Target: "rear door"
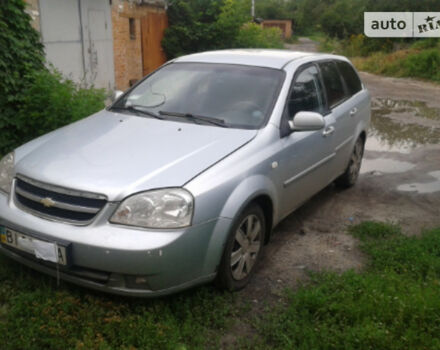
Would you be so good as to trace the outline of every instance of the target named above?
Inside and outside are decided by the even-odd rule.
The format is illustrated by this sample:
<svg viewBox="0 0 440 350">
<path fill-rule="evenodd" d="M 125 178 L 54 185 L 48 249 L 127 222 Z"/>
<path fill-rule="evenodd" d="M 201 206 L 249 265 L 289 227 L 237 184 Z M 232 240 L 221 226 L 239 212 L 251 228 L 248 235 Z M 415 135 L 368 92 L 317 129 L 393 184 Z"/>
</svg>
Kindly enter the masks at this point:
<svg viewBox="0 0 440 350">
<path fill-rule="evenodd" d="M 350 103 L 347 103 L 349 98 L 344 80 L 342 78 L 336 63 L 334 60 L 326 60 L 319 63 L 322 78 L 327 102 L 327 109 L 326 118 L 330 118 L 334 121 L 333 128 L 327 131 L 332 134 L 332 148 L 335 154 L 335 158 L 332 169 L 330 171 L 333 179 L 337 177 L 345 168 L 345 162 L 351 152 L 352 142 L 354 131 L 353 125 L 351 121 L 350 111 L 352 107 Z"/>
<path fill-rule="evenodd" d="M 353 149 L 354 139 L 357 126 L 362 119 L 369 113 L 369 104 L 368 93 L 363 88 L 360 78 L 349 62 L 337 60 L 336 64 L 345 84 L 347 98 L 345 102 L 345 109 L 349 111 L 347 121 L 346 120 L 348 131 L 345 139 L 341 140 L 339 144 L 335 146 L 337 150 L 336 160 L 336 164 L 338 172 L 341 173 L 345 170 L 348 164 L 349 158 Z"/>
</svg>

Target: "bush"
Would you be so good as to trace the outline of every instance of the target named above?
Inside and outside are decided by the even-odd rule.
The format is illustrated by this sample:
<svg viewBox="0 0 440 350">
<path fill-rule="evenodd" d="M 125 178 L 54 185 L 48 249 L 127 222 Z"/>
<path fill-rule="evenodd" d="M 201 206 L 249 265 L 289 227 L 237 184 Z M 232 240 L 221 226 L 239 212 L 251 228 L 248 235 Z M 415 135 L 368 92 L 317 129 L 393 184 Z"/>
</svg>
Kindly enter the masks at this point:
<svg viewBox="0 0 440 350">
<path fill-rule="evenodd" d="M 20 93 L 20 104 L 16 110 L 10 126 L 6 128 L 2 127 L 2 138 L 0 142 L 0 153 L 6 153 L 21 144 L 43 134 L 97 112 L 105 106 L 104 102 L 106 97 L 105 90 L 92 88 L 86 89 L 80 89 L 70 80 L 64 79 L 58 71 L 50 72 L 46 70 L 33 71 L 27 78 L 33 83 L 25 87 Z"/>
<path fill-rule="evenodd" d="M 264 29 L 260 26 L 254 23 L 247 23 L 240 29 L 237 37 L 235 41 L 235 46 L 242 48 L 283 48 L 282 34 L 280 28 L 270 28 Z"/>
<path fill-rule="evenodd" d="M 424 51 L 409 54 L 406 58 L 402 63 L 404 70 L 404 75 L 412 77 L 419 77 L 436 81 L 440 82 L 440 54 L 439 49 L 434 48 L 432 49 L 428 49 Z"/>
</svg>

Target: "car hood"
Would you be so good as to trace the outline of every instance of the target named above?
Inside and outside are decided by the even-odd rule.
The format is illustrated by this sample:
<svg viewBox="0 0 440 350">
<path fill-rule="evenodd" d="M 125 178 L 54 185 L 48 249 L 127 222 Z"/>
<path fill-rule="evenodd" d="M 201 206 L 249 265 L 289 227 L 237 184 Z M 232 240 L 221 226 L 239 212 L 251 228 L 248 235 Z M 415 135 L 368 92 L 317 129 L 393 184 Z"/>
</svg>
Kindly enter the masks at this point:
<svg viewBox="0 0 440 350">
<path fill-rule="evenodd" d="M 256 130 L 233 129 L 166 120 L 160 120 L 144 117 L 102 111 L 97 114 L 41 137 L 21 147 L 16 150 L 16 173 L 46 183 L 73 189 L 105 194 L 110 201 L 118 201 L 130 194 L 155 188 L 182 186 L 187 182 L 209 167 L 250 141 L 257 134 Z"/>
</svg>

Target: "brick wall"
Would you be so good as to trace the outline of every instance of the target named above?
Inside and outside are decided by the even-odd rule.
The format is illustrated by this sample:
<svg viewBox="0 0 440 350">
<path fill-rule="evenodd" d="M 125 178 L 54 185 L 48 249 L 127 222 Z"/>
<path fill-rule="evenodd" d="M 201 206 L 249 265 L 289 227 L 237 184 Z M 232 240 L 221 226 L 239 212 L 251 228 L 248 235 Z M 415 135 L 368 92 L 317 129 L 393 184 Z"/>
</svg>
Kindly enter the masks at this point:
<svg viewBox="0 0 440 350">
<path fill-rule="evenodd" d="M 114 56 L 115 78 L 116 89 L 121 90 L 126 90 L 130 85 L 130 80 L 137 80 L 143 77 L 142 51 L 141 18 L 147 15 L 148 12 L 165 12 L 164 8 L 148 5 L 138 5 L 126 1 L 118 0 L 113 0 L 112 5 L 112 20 L 113 36 Z M 134 38 L 130 38 L 130 29 L 129 20 L 131 17 L 134 21 Z"/>
</svg>

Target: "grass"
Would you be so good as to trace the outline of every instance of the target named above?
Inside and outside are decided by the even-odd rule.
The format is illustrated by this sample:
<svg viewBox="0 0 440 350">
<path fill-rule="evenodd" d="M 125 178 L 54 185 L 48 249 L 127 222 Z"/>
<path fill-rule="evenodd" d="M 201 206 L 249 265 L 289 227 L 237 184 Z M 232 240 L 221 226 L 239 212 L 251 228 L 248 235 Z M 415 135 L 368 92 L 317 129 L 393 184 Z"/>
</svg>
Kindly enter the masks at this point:
<svg viewBox="0 0 440 350">
<path fill-rule="evenodd" d="M 215 347 L 229 320 L 233 315 L 233 294 L 220 292 L 211 287 L 205 287 L 167 298 L 150 300 L 124 298 L 95 293 L 63 283 L 57 288 L 55 280 L 29 270 L 1 257 L 0 264 L 0 345 L 1 350 L 14 349 L 170 349 L 177 350 Z"/>
<path fill-rule="evenodd" d="M 381 223 L 366 222 L 351 229 L 351 233 L 360 239 L 362 248 L 371 257 L 369 265 L 364 273 L 360 274 L 350 271 L 340 275 L 329 273 L 312 275 L 312 284 L 295 291 L 287 291 L 287 303 L 279 306 L 257 322 L 258 333 L 263 336 L 253 344 L 248 344 L 248 348 L 303 349 L 440 349 L 440 229 L 425 232 L 420 238 L 402 236 L 398 227 Z"/>
<path fill-rule="evenodd" d="M 233 320 L 237 319 L 253 326 L 255 337 L 250 336 L 248 332 L 236 339 L 242 349 L 427 349 L 440 349 L 440 229 L 425 232 L 419 237 L 405 237 L 397 226 L 383 223 L 366 222 L 350 228 L 350 233 L 359 239 L 361 248 L 371 259 L 361 274 L 349 271 L 342 274 L 330 273 L 312 273 L 310 281 L 296 290 L 287 290 L 283 300 L 257 316 L 246 314 L 246 306 L 239 306 L 233 294 L 220 292 L 208 286 L 167 298 L 150 300 L 122 298 L 95 293 L 63 283 L 58 288 L 54 279 L 33 272 L 2 257 L 0 261 L 0 343 L 2 349 L 192 349 L 219 348 L 219 338 L 237 325 Z"/>
</svg>

